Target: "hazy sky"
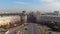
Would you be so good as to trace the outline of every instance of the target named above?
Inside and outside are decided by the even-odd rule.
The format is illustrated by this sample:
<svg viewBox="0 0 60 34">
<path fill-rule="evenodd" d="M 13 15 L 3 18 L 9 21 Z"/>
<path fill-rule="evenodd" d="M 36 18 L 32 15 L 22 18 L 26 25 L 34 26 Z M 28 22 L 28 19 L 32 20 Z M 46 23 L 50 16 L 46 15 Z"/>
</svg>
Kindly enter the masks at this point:
<svg viewBox="0 0 60 34">
<path fill-rule="evenodd" d="M 19 11 L 17 12 L 24 10 L 31 11 L 29 10 L 37 11 L 35 10 L 44 11 L 56 11 L 54 10 L 60 11 L 60 0 L 0 0 L 0 11 L 3 12 L 1 11 L 8 12 L 12 11 L 10 12 L 14 11 L 13 12 L 15 11 L 16 12 Z"/>
</svg>

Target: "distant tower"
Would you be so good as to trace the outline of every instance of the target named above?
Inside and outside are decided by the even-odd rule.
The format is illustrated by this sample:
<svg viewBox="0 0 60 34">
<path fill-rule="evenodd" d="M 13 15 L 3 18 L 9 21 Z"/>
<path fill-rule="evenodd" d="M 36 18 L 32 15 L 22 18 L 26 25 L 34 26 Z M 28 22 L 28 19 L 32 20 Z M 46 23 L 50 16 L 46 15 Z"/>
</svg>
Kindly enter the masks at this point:
<svg viewBox="0 0 60 34">
<path fill-rule="evenodd" d="M 41 14 L 38 10 L 35 15 L 36 21 L 37 22 L 39 22 L 39 18 Z"/>
<path fill-rule="evenodd" d="M 27 15 L 26 11 L 22 11 L 21 18 L 22 23 L 25 24 L 27 23 Z"/>
<path fill-rule="evenodd" d="M 59 11 L 54 11 L 55 16 L 56 15 L 59 15 Z"/>
</svg>

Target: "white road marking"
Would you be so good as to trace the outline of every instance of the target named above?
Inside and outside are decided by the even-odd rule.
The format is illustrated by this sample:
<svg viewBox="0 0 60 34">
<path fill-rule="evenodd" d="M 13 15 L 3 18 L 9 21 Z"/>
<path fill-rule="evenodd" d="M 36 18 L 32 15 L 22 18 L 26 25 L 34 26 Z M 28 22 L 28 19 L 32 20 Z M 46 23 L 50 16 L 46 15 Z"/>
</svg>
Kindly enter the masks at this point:
<svg viewBox="0 0 60 34">
<path fill-rule="evenodd" d="M 33 25 L 31 23 L 32 30 L 32 34 L 34 34 L 33 29 Z"/>
</svg>

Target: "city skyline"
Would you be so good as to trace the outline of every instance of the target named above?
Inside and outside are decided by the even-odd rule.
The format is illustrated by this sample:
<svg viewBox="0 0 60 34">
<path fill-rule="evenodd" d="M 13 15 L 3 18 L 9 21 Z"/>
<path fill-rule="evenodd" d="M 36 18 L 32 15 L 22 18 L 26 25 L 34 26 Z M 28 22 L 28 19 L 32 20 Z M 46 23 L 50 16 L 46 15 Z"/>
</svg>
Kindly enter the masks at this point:
<svg viewBox="0 0 60 34">
<path fill-rule="evenodd" d="M 1 11 L 6 12 L 19 12 L 23 10 L 30 11 L 38 11 L 36 10 L 41 11 L 45 12 L 44 11 L 48 12 L 49 10 L 49 12 L 52 11 L 50 12 L 55 11 L 60 11 L 60 6 L 59 8 L 60 4 L 60 0 L 0 0 L 0 12 L 3 12 Z"/>
</svg>

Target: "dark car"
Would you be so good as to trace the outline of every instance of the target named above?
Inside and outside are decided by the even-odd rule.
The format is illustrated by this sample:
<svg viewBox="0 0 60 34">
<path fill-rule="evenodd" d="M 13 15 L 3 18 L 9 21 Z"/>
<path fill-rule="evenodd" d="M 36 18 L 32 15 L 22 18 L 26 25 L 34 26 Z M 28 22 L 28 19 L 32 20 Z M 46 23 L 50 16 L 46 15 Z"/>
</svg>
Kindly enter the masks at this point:
<svg viewBox="0 0 60 34">
<path fill-rule="evenodd" d="M 25 26 L 25 30 L 28 30 L 28 28 L 29 27 Z"/>
</svg>

